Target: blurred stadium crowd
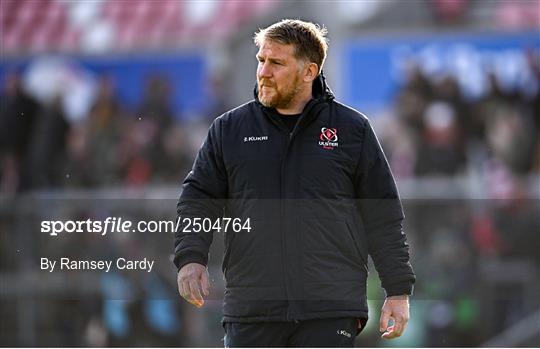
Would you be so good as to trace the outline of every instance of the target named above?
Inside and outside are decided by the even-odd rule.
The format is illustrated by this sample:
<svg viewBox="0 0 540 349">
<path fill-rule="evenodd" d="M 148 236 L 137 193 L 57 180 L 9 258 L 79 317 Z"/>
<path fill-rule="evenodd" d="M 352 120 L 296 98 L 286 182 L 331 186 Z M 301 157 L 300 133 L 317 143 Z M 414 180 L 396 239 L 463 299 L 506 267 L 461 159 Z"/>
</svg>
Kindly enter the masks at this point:
<svg viewBox="0 0 540 349">
<path fill-rule="evenodd" d="M 59 188 L 92 188 L 117 185 L 138 186 L 151 184 L 178 183 L 193 158 L 193 149 L 185 142 L 189 139 L 184 133 L 184 126 L 176 120 L 171 108 L 167 80 L 163 77 L 152 77 L 148 82 L 146 93 L 137 110 L 131 111 L 121 104 L 115 94 L 113 82 L 105 76 L 101 78 L 97 97 L 84 121 L 75 125 L 70 123 L 63 110 L 60 98 L 45 106 L 24 92 L 19 75 L 13 75 L 6 79 L 7 84 L 3 98 L 4 104 L 1 120 L 3 158 L 2 185 L 3 191 L 7 192 L 16 188 L 20 191 Z"/>
<path fill-rule="evenodd" d="M 3 192 L 58 188 L 91 188 L 118 185 L 136 186 L 178 183 L 192 162 L 194 152 L 201 139 L 191 146 L 188 128 L 193 127 L 174 114 L 169 93 L 169 83 L 164 75 L 149 77 L 142 101 L 136 110 L 131 110 L 120 102 L 115 93 L 114 82 L 106 76 L 101 76 L 96 99 L 81 123 L 70 123 L 63 109 L 60 98 L 43 105 L 24 90 L 20 76 L 13 74 L 6 78 L 2 98 L 3 103 L 0 120 L 2 159 L 1 187 Z M 457 81 L 451 76 L 433 78 L 425 75 L 419 67 L 411 66 L 408 80 L 397 93 L 394 111 L 397 117 L 385 119 L 380 134 L 395 174 L 399 178 L 430 176 L 456 176 L 475 170 L 490 175 L 516 177 L 540 172 L 540 52 L 532 50 L 526 55 L 535 78 L 533 91 L 504 90 L 494 75 L 487 77 L 490 84 L 485 96 L 471 101 L 464 98 Z M 215 109 L 200 117 L 206 124 L 226 110 Z"/>
<path fill-rule="evenodd" d="M 540 89 L 524 91 L 520 89 L 510 90 L 503 88 L 494 74 L 490 74 L 486 78 L 489 84 L 486 94 L 474 100 L 468 100 L 464 97 L 457 80 L 451 76 L 433 78 L 425 75 L 418 66 L 412 66 L 408 80 L 398 93 L 395 108 L 398 118 L 390 142 L 397 142 L 388 146 L 394 150 L 390 157 L 395 164 L 393 168 L 398 177 L 439 175 L 446 176 L 453 176 L 465 173 L 470 168 L 481 170 L 488 165 L 492 171 L 498 168 L 517 176 L 540 172 Z M 535 78 L 533 86 L 540 85 L 540 52 L 531 49 L 527 54 L 529 64 Z"/>
<path fill-rule="evenodd" d="M 222 346 L 219 320 L 222 283 L 219 269 L 222 241 L 215 238 L 209 268 L 215 284 L 211 302 L 200 312 L 189 307 L 176 296 L 174 270 L 168 258 L 172 245 L 170 236 L 113 236 L 108 240 L 83 235 L 53 242 L 37 230 L 41 218 L 78 219 L 126 216 L 135 219 L 173 219 L 176 194 L 213 119 L 240 101 L 225 97 L 233 86 L 211 80 L 214 99 L 201 114 L 185 118 L 174 106 L 169 76 L 155 73 L 146 77 L 143 95 L 135 106 L 122 102 L 113 76 L 98 75 L 97 94 L 75 122 L 58 95 L 45 102 L 26 89 L 23 70 L 5 70 L 0 100 L 0 252 L 0 332 L 2 345 L 95 346 Z M 406 81 L 393 92 L 392 107 L 380 115 L 370 115 L 403 195 L 413 262 L 418 278 L 408 332 L 395 346 L 480 346 L 540 309 L 538 298 L 540 259 L 540 208 L 538 182 L 540 171 L 540 47 L 523 48 L 532 79 L 525 88 L 509 89 L 488 72 L 489 89 L 476 99 L 466 98 L 455 76 L 430 75 L 418 64 L 410 64 Z M 142 50 L 166 49 L 177 34 L 180 46 L 206 40 L 234 45 L 264 23 L 285 17 L 313 18 L 343 33 L 400 29 L 415 20 L 422 31 L 486 29 L 492 21 L 506 30 L 539 30 L 540 20 L 534 13 L 540 6 L 540 1 L 499 1 L 493 6 L 481 1 L 445 0 L 398 2 L 345 2 L 336 6 L 336 19 L 329 18 L 328 4 L 312 5 L 299 1 L 283 2 L 255 1 L 251 8 L 245 1 L 227 1 L 226 9 L 194 2 L 160 0 L 158 7 L 148 0 L 99 2 L 33 1 L 2 1 L 2 44 L 6 52 L 26 57 L 54 51 L 104 55 L 113 49 Z M 74 258 L 156 257 L 156 275 L 68 273 L 66 278 L 36 274 L 40 256 L 67 256 Z M 382 297 L 378 281 L 373 271 L 369 281 L 371 320 L 358 342 L 364 346 L 383 346 L 375 325 Z M 520 342 L 495 342 L 513 346 L 539 344 L 540 334 L 532 334 Z M 148 196 L 111 195 L 116 199 L 102 198 L 121 189 L 137 193 L 137 189 L 152 193 Z M 178 6 L 191 20 L 180 24 L 173 13 Z M 167 14 L 162 22 L 149 12 L 150 8 Z M 208 25 L 222 13 L 226 19 L 217 26 Z M 55 25 L 44 13 L 65 18 Z M 241 85 L 250 91 L 254 72 Z M 25 29 L 32 20 L 36 29 Z M 167 199 L 154 200 L 164 193 Z"/>
</svg>

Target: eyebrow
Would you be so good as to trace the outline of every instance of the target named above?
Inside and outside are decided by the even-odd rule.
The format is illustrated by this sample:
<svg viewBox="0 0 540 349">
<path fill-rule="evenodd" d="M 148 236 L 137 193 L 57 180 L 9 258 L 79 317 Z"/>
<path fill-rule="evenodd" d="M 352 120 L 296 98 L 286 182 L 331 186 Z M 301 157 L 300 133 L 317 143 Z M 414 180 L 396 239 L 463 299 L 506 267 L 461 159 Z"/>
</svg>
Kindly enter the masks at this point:
<svg viewBox="0 0 540 349">
<path fill-rule="evenodd" d="M 284 64 L 285 62 L 285 60 L 277 58 L 267 58 L 267 60 L 271 62 L 276 63 Z M 263 57 L 259 55 L 256 55 L 256 58 L 259 60 L 263 59 Z"/>
</svg>

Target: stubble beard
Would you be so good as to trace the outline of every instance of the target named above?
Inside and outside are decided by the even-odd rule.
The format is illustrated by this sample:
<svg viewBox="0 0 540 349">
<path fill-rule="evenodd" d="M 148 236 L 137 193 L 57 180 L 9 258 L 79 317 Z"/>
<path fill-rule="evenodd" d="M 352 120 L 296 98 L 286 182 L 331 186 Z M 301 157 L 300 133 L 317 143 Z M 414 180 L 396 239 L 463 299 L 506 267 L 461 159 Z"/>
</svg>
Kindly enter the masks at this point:
<svg viewBox="0 0 540 349">
<path fill-rule="evenodd" d="M 272 95 L 268 97 L 264 97 L 262 93 L 262 88 L 264 87 L 259 87 L 258 96 L 259 100 L 265 107 L 272 108 L 281 108 L 285 109 L 289 107 L 294 98 L 302 91 L 301 86 L 299 82 L 299 78 L 297 75 L 291 87 L 281 92 L 277 90 L 275 85 L 272 86 L 273 91 L 274 91 Z"/>
</svg>

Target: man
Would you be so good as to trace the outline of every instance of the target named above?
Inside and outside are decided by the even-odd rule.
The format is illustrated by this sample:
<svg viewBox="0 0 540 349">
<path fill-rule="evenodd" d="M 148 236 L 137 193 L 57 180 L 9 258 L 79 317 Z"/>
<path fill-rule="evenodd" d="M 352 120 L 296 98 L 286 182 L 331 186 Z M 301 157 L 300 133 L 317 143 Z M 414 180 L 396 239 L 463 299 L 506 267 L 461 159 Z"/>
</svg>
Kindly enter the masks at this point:
<svg viewBox="0 0 540 349">
<path fill-rule="evenodd" d="M 402 228 L 403 213 L 395 184 L 383 152 L 365 116 L 335 100 L 322 75 L 322 69 L 327 50 L 326 31 L 315 24 L 298 20 L 284 20 L 256 33 L 255 42 L 259 49 L 255 99 L 224 114 L 215 120 L 189 174 L 185 180 L 177 209 L 182 222 L 175 238 L 175 263 L 179 270 L 178 283 L 180 295 L 199 308 L 210 291 L 206 267 L 212 234 L 208 229 L 198 233 L 184 227 L 200 219 L 215 220 L 222 216 L 239 219 L 242 224 L 249 222 L 247 229 L 225 230 L 225 254 L 222 267 L 226 282 L 224 310 L 225 345 L 233 347 L 254 346 L 329 346 L 352 347 L 355 338 L 367 321 L 366 281 L 368 252 L 372 257 L 387 295 L 382 311 L 380 326 L 384 338 L 396 338 L 403 333 L 409 316 L 408 301 L 415 279 L 409 260 L 408 246 Z"/>
</svg>

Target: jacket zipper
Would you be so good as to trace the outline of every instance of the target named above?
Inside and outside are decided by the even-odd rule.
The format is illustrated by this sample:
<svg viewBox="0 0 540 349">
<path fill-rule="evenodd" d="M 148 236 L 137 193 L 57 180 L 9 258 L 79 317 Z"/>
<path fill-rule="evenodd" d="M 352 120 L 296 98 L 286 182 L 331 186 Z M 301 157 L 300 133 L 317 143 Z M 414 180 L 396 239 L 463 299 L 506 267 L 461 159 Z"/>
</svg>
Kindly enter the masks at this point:
<svg viewBox="0 0 540 349">
<path fill-rule="evenodd" d="M 288 286 L 286 270 L 286 240 L 285 227 L 284 226 L 287 221 L 285 218 L 286 214 L 285 206 L 286 198 L 286 192 L 285 188 L 286 178 L 286 173 L 285 169 L 289 150 L 294 136 L 298 131 L 300 124 L 307 113 L 301 116 L 292 131 L 287 131 L 289 136 L 283 156 L 281 166 L 281 194 L 280 207 L 281 219 L 280 219 L 282 227 L 281 231 L 282 237 L 282 259 L 283 271 L 286 294 L 288 299 L 291 299 L 292 292 L 289 290 Z M 286 318 L 287 321 L 293 321 L 297 324 L 296 314 L 292 313 L 291 314 L 290 301 L 288 303 Z M 306 112 L 313 112 L 313 108 L 311 108 Z"/>
<path fill-rule="evenodd" d="M 293 132 L 289 132 L 288 135 L 289 135 L 286 146 L 283 156 L 281 164 L 281 177 L 280 186 L 281 191 L 280 195 L 281 199 L 280 201 L 280 205 L 281 239 L 282 237 L 281 244 L 282 252 L 281 256 L 282 260 L 282 267 L 283 279 L 286 293 L 287 297 L 287 307 L 286 320 L 289 321 L 294 320 L 294 316 L 291 312 L 290 304 L 291 294 L 291 290 L 289 290 L 289 284 L 287 280 L 286 253 L 286 231 L 285 208 L 286 192 L 285 188 L 286 184 L 286 173 L 285 169 L 289 150 L 292 140 L 293 136 Z"/>
<path fill-rule="evenodd" d="M 287 159 L 290 146 L 294 136 L 298 131 L 300 125 L 305 115 L 314 111 L 313 105 L 312 107 L 305 111 L 306 113 L 302 115 L 295 126 L 292 131 L 287 130 L 285 125 L 277 124 L 280 129 L 288 133 L 288 138 L 285 150 L 282 157 L 281 166 L 280 196 L 280 217 L 281 235 L 282 239 L 281 244 L 282 252 L 281 256 L 283 279 L 286 295 L 288 299 L 287 303 L 288 303 L 286 318 L 287 321 L 293 321 L 297 322 L 295 314 L 291 314 L 290 301 L 289 301 L 291 294 L 287 280 L 286 267 L 286 249 L 285 218 L 285 212 L 284 205 L 286 190 L 285 192 L 286 175 L 285 166 Z M 318 109 L 317 113 L 321 111 Z"/>
</svg>

